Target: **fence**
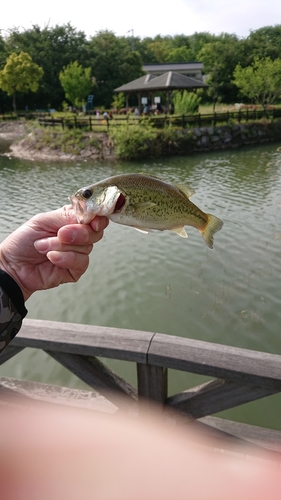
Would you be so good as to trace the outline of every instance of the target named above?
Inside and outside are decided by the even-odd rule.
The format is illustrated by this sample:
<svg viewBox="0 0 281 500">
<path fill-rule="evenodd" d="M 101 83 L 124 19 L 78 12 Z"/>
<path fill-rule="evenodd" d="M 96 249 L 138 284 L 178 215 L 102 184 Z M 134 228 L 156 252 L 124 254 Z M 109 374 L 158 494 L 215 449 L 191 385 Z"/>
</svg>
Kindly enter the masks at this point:
<svg viewBox="0 0 281 500">
<path fill-rule="evenodd" d="M 132 125 L 141 122 L 149 122 L 158 128 L 162 128 L 170 124 L 174 126 L 185 128 L 190 127 L 216 126 L 216 125 L 236 122 L 240 123 L 243 122 L 256 121 L 264 118 L 272 120 L 281 118 L 281 108 L 274 108 L 266 110 L 258 109 L 247 109 L 246 110 L 228 111 L 219 113 L 186 115 L 176 115 L 164 114 L 156 116 L 151 114 L 149 117 L 136 117 L 131 113 L 124 115 L 113 115 L 112 119 L 105 120 L 101 115 L 99 118 L 93 115 L 88 116 L 56 117 L 49 113 L 24 113 L 17 115 L 2 115 L 2 120 L 16 119 L 37 120 L 41 126 L 59 126 L 63 128 L 86 128 L 91 131 L 96 129 L 107 130 L 113 125 L 115 126 L 127 124 Z"/>
<path fill-rule="evenodd" d="M 226 420 L 211 416 L 215 413 L 255 400 L 281 392 L 281 356 L 184 338 L 149 332 L 38 320 L 25 319 L 22 329 L 0 356 L 0 364 L 2 364 L 25 348 L 30 347 L 43 350 L 116 406 L 131 409 L 136 406 L 138 400 L 145 400 L 149 403 L 156 403 L 165 413 L 174 410 L 179 414 L 205 428 L 230 439 L 234 437 L 246 440 L 277 452 L 281 451 L 281 432 Z M 168 373 L 170 369 L 204 375 L 213 378 L 209 382 L 172 396 L 168 396 Z M 100 361 L 97 357 L 110 358 L 136 363 L 137 389 L 113 372 Z M 0 378 L 0 401 L 2 382 Z M 19 381 L 19 387 L 24 382 Z"/>
</svg>

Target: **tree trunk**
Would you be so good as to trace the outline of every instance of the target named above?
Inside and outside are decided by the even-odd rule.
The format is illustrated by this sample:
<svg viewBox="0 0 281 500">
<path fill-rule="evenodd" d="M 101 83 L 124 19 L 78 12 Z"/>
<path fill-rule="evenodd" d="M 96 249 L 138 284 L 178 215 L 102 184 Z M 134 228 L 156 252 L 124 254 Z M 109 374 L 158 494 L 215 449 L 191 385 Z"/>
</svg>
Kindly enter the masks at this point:
<svg viewBox="0 0 281 500">
<path fill-rule="evenodd" d="M 15 114 L 17 113 L 16 104 L 16 92 L 14 89 L 13 96 L 13 109 Z"/>
</svg>

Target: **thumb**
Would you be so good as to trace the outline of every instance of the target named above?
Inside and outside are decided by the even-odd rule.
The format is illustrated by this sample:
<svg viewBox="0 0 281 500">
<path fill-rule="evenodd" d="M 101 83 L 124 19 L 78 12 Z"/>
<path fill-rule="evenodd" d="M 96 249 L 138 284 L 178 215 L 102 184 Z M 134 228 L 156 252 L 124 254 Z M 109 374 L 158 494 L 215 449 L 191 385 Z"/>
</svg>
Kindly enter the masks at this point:
<svg viewBox="0 0 281 500">
<path fill-rule="evenodd" d="M 64 206 L 52 211 L 41 213 L 33 217 L 30 221 L 31 224 L 38 226 L 42 230 L 53 232 L 57 232 L 60 228 L 66 225 L 73 224 L 78 224 L 77 218 L 71 205 L 64 205 Z"/>
</svg>

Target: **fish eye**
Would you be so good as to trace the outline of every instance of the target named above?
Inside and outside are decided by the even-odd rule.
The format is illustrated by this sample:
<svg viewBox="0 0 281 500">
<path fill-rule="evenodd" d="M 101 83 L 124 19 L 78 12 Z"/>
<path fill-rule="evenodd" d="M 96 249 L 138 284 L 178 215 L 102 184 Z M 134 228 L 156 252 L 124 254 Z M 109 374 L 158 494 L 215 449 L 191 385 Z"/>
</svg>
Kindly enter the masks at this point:
<svg viewBox="0 0 281 500">
<path fill-rule="evenodd" d="M 82 193 L 82 194 L 85 199 L 89 199 L 92 195 L 92 194 L 91 190 L 87 189 L 85 189 Z"/>
</svg>

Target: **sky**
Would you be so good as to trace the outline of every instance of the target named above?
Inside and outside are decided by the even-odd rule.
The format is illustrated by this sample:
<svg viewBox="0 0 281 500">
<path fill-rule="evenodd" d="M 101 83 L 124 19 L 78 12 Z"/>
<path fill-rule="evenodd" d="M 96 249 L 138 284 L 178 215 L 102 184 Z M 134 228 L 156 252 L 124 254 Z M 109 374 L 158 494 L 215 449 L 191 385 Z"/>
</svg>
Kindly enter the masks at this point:
<svg viewBox="0 0 281 500">
<path fill-rule="evenodd" d="M 6 30 L 17 26 L 20 30 L 29 29 L 35 24 L 43 28 L 48 25 L 52 27 L 70 22 L 73 27 L 86 33 L 87 37 L 93 36 L 100 30 L 111 30 L 118 36 L 154 37 L 158 34 L 173 36 L 177 34 L 191 35 L 195 32 L 206 31 L 217 35 L 223 32 L 235 34 L 240 37 L 247 37 L 251 31 L 266 26 L 281 24 L 281 0 L 142 0 L 138 1 L 130 0 L 80 0 L 76 1 L 66 0 L 50 0 L 43 2 L 36 0 L 11 0 L 6 2 L 1 10 L 0 21 L 0 29 L 3 35 L 7 34 Z"/>
</svg>

